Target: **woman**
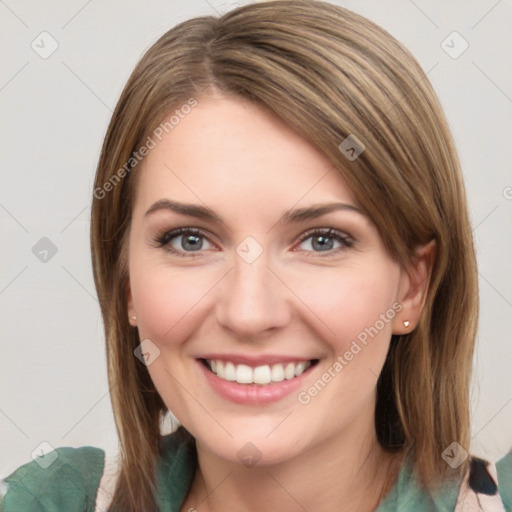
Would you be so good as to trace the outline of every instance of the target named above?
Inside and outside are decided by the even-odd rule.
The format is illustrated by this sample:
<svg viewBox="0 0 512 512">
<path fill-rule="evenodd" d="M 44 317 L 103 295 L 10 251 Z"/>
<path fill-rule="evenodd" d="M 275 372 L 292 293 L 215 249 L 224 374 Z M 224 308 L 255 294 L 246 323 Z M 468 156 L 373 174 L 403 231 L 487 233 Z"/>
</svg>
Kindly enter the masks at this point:
<svg viewBox="0 0 512 512">
<path fill-rule="evenodd" d="M 8 477 L 3 510 L 217 511 L 221 510 L 347 511 L 406 510 L 511 510 L 511 454 L 495 465 L 470 456 L 469 383 L 477 317 L 476 264 L 462 178 L 450 133 L 433 89 L 413 57 L 385 31 L 360 16 L 327 3 L 301 0 L 268 2 L 246 6 L 218 18 L 201 17 L 180 24 L 161 37 L 137 65 L 121 96 L 106 135 L 95 179 L 91 232 L 94 275 L 104 320 L 112 401 L 121 448 L 118 466 L 106 462 L 102 451 L 91 447 L 56 449 L 57 459 L 45 470 L 33 461 Z M 170 410 L 182 425 L 171 435 L 162 435 L 161 422 Z"/>
</svg>

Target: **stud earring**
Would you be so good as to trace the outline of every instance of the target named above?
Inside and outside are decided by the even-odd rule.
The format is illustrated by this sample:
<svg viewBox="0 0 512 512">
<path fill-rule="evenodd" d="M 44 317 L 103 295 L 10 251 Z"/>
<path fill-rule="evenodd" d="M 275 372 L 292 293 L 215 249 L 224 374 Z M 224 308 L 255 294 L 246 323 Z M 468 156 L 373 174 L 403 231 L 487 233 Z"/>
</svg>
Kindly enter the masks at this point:
<svg viewBox="0 0 512 512">
<path fill-rule="evenodd" d="M 403 323 L 406 328 L 409 327 L 410 323 L 408 320 L 404 321 Z"/>
<path fill-rule="evenodd" d="M 131 316 L 130 318 L 133 322 L 137 322 L 135 321 L 137 320 L 135 315 Z"/>
</svg>

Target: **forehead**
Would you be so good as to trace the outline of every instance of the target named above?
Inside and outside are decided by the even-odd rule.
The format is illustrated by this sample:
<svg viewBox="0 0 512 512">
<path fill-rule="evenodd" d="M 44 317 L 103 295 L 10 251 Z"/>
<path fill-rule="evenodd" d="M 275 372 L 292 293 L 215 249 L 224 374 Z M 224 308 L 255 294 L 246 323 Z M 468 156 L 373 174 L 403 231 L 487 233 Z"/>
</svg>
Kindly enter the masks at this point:
<svg viewBox="0 0 512 512">
<path fill-rule="evenodd" d="M 158 138 L 153 137 L 156 145 L 144 159 L 139 171 L 136 199 L 137 206 L 143 207 L 163 197 L 178 198 L 185 201 L 194 202 L 201 200 L 212 205 L 227 206 L 227 202 L 246 208 L 256 206 L 270 208 L 274 203 L 290 207 L 302 200 L 309 202 L 333 200 L 355 203 L 351 192 L 331 161 L 311 144 L 272 113 L 253 103 L 237 97 L 216 96 L 199 100 L 196 106 L 180 118 L 178 123 Z"/>
</svg>

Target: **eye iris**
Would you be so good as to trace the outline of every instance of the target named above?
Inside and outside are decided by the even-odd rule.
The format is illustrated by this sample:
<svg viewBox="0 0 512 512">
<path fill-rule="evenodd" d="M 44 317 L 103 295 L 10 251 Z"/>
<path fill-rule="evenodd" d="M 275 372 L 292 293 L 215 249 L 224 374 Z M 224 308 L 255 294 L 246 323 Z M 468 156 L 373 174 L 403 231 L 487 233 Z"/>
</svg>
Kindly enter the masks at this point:
<svg viewBox="0 0 512 512">
<path fill-rule="evenodd" d="M 331 250 L 333 245 L 333 241 L 332 237 L 327 236 L 323 235 L 319 235 L 314 237 L 313 238 L 313 242 L 312 244 L 315 249 L 320 248 L 321 251 L 326 250 Z M 319 246 L 314 244 L 319 241 L 321 241 Z M 325 241 L 330 239 L 330 243 Z"/>
<path fill-rule="evenodd" d="M 203 235 L 188 231 L 183 230 L 181 235 L 174 234 L 170 233 L 171 236 L 165 236 L 159 241 L 163 245 L 167 243 L 171 243 L 171 239 L 181 238 L 181 249 L 187 252 L 197 252 L 203 248 Z M 338 240 L 338 237 L 329 233 L 316 233 L 318 234 L 313 234 L 308 237 L 312 239 L 311 245 L 315 251 L 324 252 L 332 250 L 334 245 L 334 240 Z"/>
<path fill-rule="evenodd" d="M 182 248 L 186 250 L 190 249 L 194 250 L 201 249 L 202 245 L 202 241 L 201 237 L 193 234 L 188 234 L 190 235 L 183 235 L 182 238 Z"/>
</svg>

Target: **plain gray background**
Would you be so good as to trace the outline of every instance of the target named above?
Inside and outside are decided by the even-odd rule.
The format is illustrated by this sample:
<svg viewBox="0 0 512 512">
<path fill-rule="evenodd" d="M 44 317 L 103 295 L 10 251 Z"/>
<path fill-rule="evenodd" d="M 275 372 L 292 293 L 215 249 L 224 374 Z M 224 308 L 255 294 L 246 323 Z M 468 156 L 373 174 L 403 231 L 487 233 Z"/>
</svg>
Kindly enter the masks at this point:
<svg viewBox="0 0 512 512">
<path fill-rule="evenodd" d="M 0 288 L 1 341 L 0 352 L 0 473 L 2 477 L 29 460 L 43 441 L 53 447 L 92 445 L 116 452 L 117 441 L 109 399 L 101 318 L 93 284 L 88 241 L 89 220 L 93 178 L 103 136 L 119 94 L 136 62 L 158 37 L 178 22 L 200 15 L 214 15 L 246 2 L 149 0 L 145 1 L 56 0 L 47 2 L 0 0 L 1 55 L 0 96 L 2 123 L 2 168 L 0 196 L 0 226 L 3 242 Z M 495 461 L 512 446 L 512 172 L 512 57 L 512 1 L 338 0 L 338 4 L 365 15 L 387 29 L 414 53 L 438 92 L 454 134 L 464 170 L 479 260 L 481 313 L 472 393 L 473 415 L 472 453 Z M 50 55 L 43 55 L 57 43 L 59 47 Z"/>
</svg>

